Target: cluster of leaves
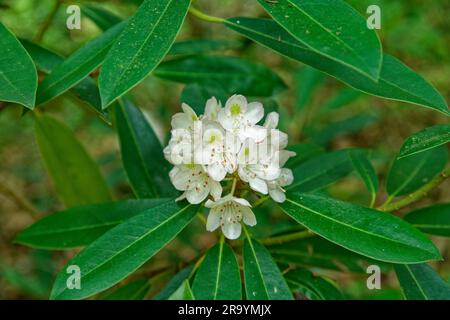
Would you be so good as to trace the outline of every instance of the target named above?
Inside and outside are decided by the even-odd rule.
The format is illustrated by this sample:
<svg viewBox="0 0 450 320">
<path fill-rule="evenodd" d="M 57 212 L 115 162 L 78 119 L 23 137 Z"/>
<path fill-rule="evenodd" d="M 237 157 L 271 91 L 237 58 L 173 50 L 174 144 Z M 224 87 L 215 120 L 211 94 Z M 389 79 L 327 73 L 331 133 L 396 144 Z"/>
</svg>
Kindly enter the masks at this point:
<svg viewBox="0 0 450 320">
<path fill-rule="evenodd" d="M 410 103 L 450 115 L 446 102 L 433 86 L 394 57 L 384 53 L 376 32 L 367 28 L 365 19 L 343 0 L 324 0 L 317 3 L 300 0 L 256 0 L 273 19 L 238 17 L 226 19 L 209 16 L 192 7 L 190 0 L 144 0 L 133 16 L 125 21 L 98 7 L 85 6 L 82 11 L 103 30 L 102 34 L 65 58 L 26 40 L 20 40 L 0 22 L 0 46 L 2 53 L 0 64 L 0 100 L 20 104 L 33 112 L 37 141 L 58 195 L 69 209 L 55 213 L 37 222 L 18 235 L 16 242 L 35 248 L 50 250 L 63 250 L 86 247 L 66 264 L 81 268 L 81 290 L 70 290 L 67 286 L 68 275 L 65 266 L 57 277 L 51 293 L 51 299 L 80 299 L 93 296 L 119 283 L 143 265 L 191 223 L 203 211 L 198 206 L 175 202 L 176 193 L 168 179 L 168 164 L 163 157 L 162 146 L 141 110 L 134 105 L 130 91 L 149 75 L 185 84 L 181 99 L 200 109 L 211 95 L 222 99 L 235 92 L 255 97 L 272 97 L 287 87 L 276 73 L 262 64 L 235 57 L 203 54 L 239 46 L 237 42 L 209 39 L 174 42 L 188 12 L 201 19 L 220 24 L 261 45 L 331 76 L 352 88 L 344 99 L 358 91 L 383 98 Z M 227 243 L 222 239 L 202 256 L 174 275 L 155 299 L 292 299 L 295 292 L 313 299 L 343 299 L 343 295 L 332 281 L 309 271 L 314 268 L 363 273 L 367 264 L 380 264 L 387 270 L 393 265 L 407 299 L 450 299 L 450 288 L 426 262 L 442 259 L 438 249 L 424 233 L 450 237 L 450 204 L 435 205 L 411 212 L 403 220 L 388 212 L 402 208 L 423 197 L 450 175 L 446 143 L 450 142 L 450 125 L 438 125 L 421 131 L 407 139 L 393 162 L 386 179 L 387 202 L 374 209 L 380 184 L 366 150 L 353 148 L 327 152 L 315 144 L 306 143 L 289 146 L 299 156 L 289 161 L 288 166 L 293 169 L 295 180 L 288 190 L 286 202 L 276 207 L 292 218 L 288 230 L 274 230 L 269 238 L 258 239 L 247 231 L 244 240 Z M 87 103 L 104 121 L 114 124 L 119 138 L 123 165 L 136 199 L 114 201 L 98 168 L 68 127 L 36 108 L 68 92 Z M 334 199 L 322 192 L 323 188 L 354 171 L 359 174 L 371 195 L 371 204 L 367 207 Z M 103 299 L 144 299 L 152 281 L 139 279 L 128 283 Z M 266 198 L 262 197 L 253 204 L 259 218 L 265 214 Z M 39 83 L 37 70 L 45 75 Z M 102 66 L 98 78 L 92 73 Z"/>
</svg>

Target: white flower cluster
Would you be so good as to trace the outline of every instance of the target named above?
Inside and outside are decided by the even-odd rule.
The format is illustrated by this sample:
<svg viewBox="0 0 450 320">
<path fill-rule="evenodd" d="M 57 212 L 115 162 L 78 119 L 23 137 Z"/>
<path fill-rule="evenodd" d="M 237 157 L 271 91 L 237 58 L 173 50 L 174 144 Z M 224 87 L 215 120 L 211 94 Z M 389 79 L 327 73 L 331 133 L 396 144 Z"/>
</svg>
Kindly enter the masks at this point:
<svg viewBox="0 0 450 320">
<path fill-rule="evenodd" d="M 248 103 L 243 95 L 233 95 L 226 103 L 224 108 L 214 97 L 206 102 L 204 115 L 198 116 L 187 104 L 182 104 L 183 112 L 175 114 L 172 119 L 171 139 L 164 151 L 166 159 L 174 165 L 169 177 L 176 189 L 184 192 L 177 200 L 185 199 L 192 204 L 199 204 L 211 196 L 204 205 L 211 209 L 207 221 L 207 231 L 215 231 L 220 225 L 225 236 L 230 239 L 237 239 L 241 233 L 241 221 L 250 226 L 254 226 L 257 222 L 249 201 L 235 196 L 237 182 L 241 186 L 247 184 L 253 190 L 261 194 L 269 194 L 274 201 L 281 202 L 285 200 L 284 187 L 293 182 L 292 170 L 283 167 L 286 161 L 296 153 L 286 150 L 288 136 L 276 128 L 278 124 L 278 113 L 272 112 L 268 114 L 263 125 L 258 125 L 264 116 L 263 104 L 256 102 Z M 228 195 L 222 197 L 222 180 L 230 185 Z"/>
</svg>

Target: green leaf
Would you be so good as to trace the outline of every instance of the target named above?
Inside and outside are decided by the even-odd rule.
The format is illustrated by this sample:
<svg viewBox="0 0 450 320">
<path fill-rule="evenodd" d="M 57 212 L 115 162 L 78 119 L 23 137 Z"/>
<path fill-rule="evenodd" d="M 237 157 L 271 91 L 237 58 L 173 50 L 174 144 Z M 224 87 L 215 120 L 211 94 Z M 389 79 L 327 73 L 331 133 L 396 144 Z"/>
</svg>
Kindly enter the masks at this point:
<svg viewBox="0 0 450 320">
<path fill-rule="evenodd" d="M 36 68 L 30 56 L 12 32 L 7 29 L 1 22 L 0 25 L 0 51 L 1 55 L 0 64 L 0 101 L 14 102 L 23 105 L 29 109 L 33 109 L 35 105 L 36 92 L 38 80 Z"/>
<path fill-rule="evenodd" d="M 73 87 L 70 91 L 72 93 L 83 102 L 86 102 L 91 109 L 101 116 L 102 119 L 109 123 L 109 114 L 101 108 L 101 101 L 99 91 L 95 81 L 89 77 L 86 78 Z M 38 69 L 38 70 L 48 74 L 59 65 L 64 62 L 64 57 L 57 54 L 36 44 L 26 40 L 21 40 L 21 42 L 32 58 Z"/>
<path fill-rule="evenodd" d="M 136 196 L 142 198 L 156 197 L 174 194 L 174 189 L 169 180 L 169 164 L 164 158 L 162 146 L 156 135 L 141 111 L 129 101 L 125 100 L 120 102 L 115 109 L 116 122 L 121 148 L 122 161 L 129 180 Z"/>
<path fill-rule="evenodd" d="M 292 169 L 312 158 L 319 155 L 324 153 L 323 148 L 317 145 L 310 143 L 302 143 L 300 144 L 292 145 L 288 147 L 288 150 L 295 152 L 296 156 L 290 158 L 287 162 L 285 166 Z"/>
<path fill-rule="evenodd" d="M 77 140 L 71 129 L 53 118 L 40 114 L 36 114 L 35 121 L 35 133 L 38 145 L 47 168 L 52 178 L 58 195 L 67 207 L 109 201 L 111 198 L 108 188 L 96 164 Z"/>
<path fill-rule="evenodd" d="M 192 271 L 194 266 L 192 265 L 191 265 L 179 271 L 175 276 L 174 275 L 166 285 L 153 299 L 156 300 L 165 300 L 169 299 L 172 295 L 182 284 L 188 278 Z"/>
<path fill-rule="evenodd" d="M 209 250 L 196 274 L 193 284 L 193 291 L 196 298 L 202 300 L 239 300 L 242 298 L 241 287 L 241 282 L 239 268 L 236 258 L 230 246 L 229 246 L 222 241 Z"/>
<path fill-rule="evenodd" d="M 444 168 L 448 159 L 448 149 L 444 146 L 432 149 L 404 158 L 394 160 L 387 177 L 386 185 L 386 189 L 391 198 L 397 196 L 404 195 L 413 192 L 428 182 L 442 171 Z"/>
<path fill-rule="evenodd" d="M 63 62 L 54 68 L 48 76 L 43 79 L 38 88 L 37 99 L 37 104 L 43 104 L 60 95 L 74 86 L 84 79 L 102 63 L 111 47 L 118 36 L 123 30 L 126 24 L 122 22 L 88 43 L 79 49 Z"/>
<path fill-rule="evenodd" d="M 273 71 L 262 65 L 254 63 L 250 61 L 234 57 L 222 56 L 196 56 L 172 60 L 163 63 L 154 71 L 154 75 L 165 79 L 186 84 L 195 83 L 202 85 L 216 86 L 228 93 L 234 93 L 238 92 L 248 96 L 271 96 L 285 89 L 286 85 Z"/>
<path fill-rule="evenodd" d="M 331 280 L 315 275 L 311 272 L 307 270 L 303 269 L 295 269 L 288 272 L 285 276 L 288 283 L 293 290 L 300 289 L 305 290 L 310 299 L 315 300 L 343 300 L 344 298 L 342 294 L 336 286 L 336 284 Z"/>
<path fill-rule="evenodd" d="M 415 104 L 436 110 L 450 116 L 448 105 L 436 89 L 419 75 L 390 55 L 384 54 L 380 77 L 377 83 L 357 72 L 332 60 L 318 54 L 303 45 L 272 20 L 236 17 L 226 20 L 225 25 L 231 29 L 236 31 L 256 42 L 294 60 L 307 64 L 340 80 L 356 89 L 369 94 L 381 97 Z"/>
<path fill-rule="evenodd" d="M 340 0 L 323 0 L 319 1 L 297 0 L 278 0 L 274 2 L 263 0 L 257 0 L 273 18 L 277 22 L 302 44 L 317 53 L 355 70 L 375 80 L 379 78 L 382 60 L 382 52 L 381 43 L 375 31 L 367 28 L 366 20 L 348 4 Z"/>
<path fill-rule="evenodd" d="M 237 41 L 221 39 L 195 39 L 193 40 L 187 40 L 183 41 L 175 42 L 168 53 L 168 55 L 188 55 L 205 54 L 206 52 L 219 51 L 223 51 L 231 49 L 235 49 L 242 46 L 241 42 Z"/>
<path fill-rule="evenodd" d="M 376 263 L 381 266 L 383 265 L 378 261 L 372 260 L 357 254 L 322 238 L 318 237 L 313 238 L 298 240 L 278 245 L 270 246 L 268 248 L 274 258 L 277 262 L 299 266 L 335 270 L 343 272 L 365 273 L 368 265 Z"/>
<path fill-rule="evenodd" d="M 150 289 L 150 284 L 148 279 L 139 279 L 122 286 L 113 292 L 109 294 L 102 298 L 102 300 L 143 300 L 147 294 Z"/>
<path fill-rule="evenodd" d="M 1 279 L 16 288 L 22 293 L 26 293 L 26 294 L 39 299 L 45 299 L 48 295 L 48 288 L 45 287 L 34 277 L 23 273 L 17 269 L 0 263 L 0 275 Z"/>
<path fill-rule="evenodd" d="M 416 264 L 412 265 L 395 265 L 396 274 L 400 284 L 402 287 L 404 295 L 407 300 L 450 300 L 450 286 L 427 264 Z"/>
<path fill-rule="evenodd" d="M 195 300 L 194 295 L 190 287 L 188 280 L 184 280 L 180 287 L 170 296 L 168 300 Z"/>
<path fill-rule="evenodd" d="M 247 237 L 244 243 L 243 252 L 244 275 L 245 283 L 246 296 L 248 300 L 292 300 L 292 295 L 278 267 L 265 247 L 255 240 Z"/>
<path fill-rule="evenodd" d="M 311 99 L 315 89 L 323 82 L 324 78 L 324 74 L 315 69 L 308 66 L 305 66 L 299 70 L 296 74 L 296 85 L 297 89 L 296 106 L 299 110 L 303 110 L 307 106 Z"/>
<path fill-rule="evenodd" d="M 415 226 L 417 228 L 426 233 L 430 234 L 443 236 L 450 237 L 450 203 L 444 203 L 442 204 L 438 204 L 416 210 L 411 212 L 404 217 L 404 220 Z"/>
<path fill-rule="evenodd" d="M 307 135 L 311 141 L 317 144 L 326 146 L 327 145 L 336 138 L 344 136 L 361 132 L 365 128 L 373 124 L 379 120 L 379 117 L 375 115 L 367 113 L 361 113 L 345 119 L 330 123 L 323 128 L 315 128 L 308 130 Z"/>
<path fill-rule="evenodd" d="M 310 159 L 293 169 L 294 181 L 287 189 L 293 191 L 297 191 L 308 192 L 317 190 L 324 187 L 349 174 L 353 171 L 353 166 L 348 154 L 350 148 L 322 154 L 321 154 Z"/>
<path fill-rule="evenodd" d="M 296 193 L 289 193 L 285 202 L 280 205 L 281 209 L 298 222 L 315 233 L 345 248 L 373 259 L 395 263 L 417 263 L 432 260 L 437 260 L 441 258 L 438 250 L 427 237 L 404 221 L 390 214 L 357 205 L 315 195 Z"/>
<path fill-rule="evenodd" d="M 36 248 L 55 250 L 75 248 L 88 245 L 109 230 L 121 223 L 147 209 L 169 201 L 168 199 L 160 198 L 158 199 L 126 200 L 121 201 L 90 205 L 72 208 L 64 211 L 55 213 L 40 220 L 24 230 L 16 237 L 15 242 Z"/>
<path fill-rule="evenodd" d="M 85 4 L 80 7 L 82 12 L 82 13 L 96 24 L 101 30 L 105 31 L 109 29 L 113 26 L 121 22 L 123 20 L 117 16 L 113 13 L 95 5 Z"/>
<path fill-rule="evenodd" d="M 129 21 L 125 29 L 114 44 L 105 60 L 99 79 L 99 84 L 103 109 L 109 105 L 116 99 L 126 93 L 144 79 L 155 68 L 168 52 L 183 22 L 190 4 L 190 0 L 145 0 L 134 15 Z"/>
<path fill-rule="evenodd" d="M 442 145 L 450 142 L 450 124 L 444 124 L 442 125 L 438 125 L 427 128 L 412 135 L 406 139 L 401 148 L 398 158 L 403 158 L 409 156 L 435 148 Z"/>
<path fill-rule="evenodd" d="M 325 103 L 323 108 L 326 109 L 330 109 L 335 110 L 340 108 L 344 106 L 346 106 L 355 101 L 362 96 L 362 95 L 361 91 L 354 90 L 353 88 L 347 87 L 340 90 L 326 102 Z"/>
<path fill-rule="evenodd" d="M 58 275 L 51 293 L 51 299 L 82 299 L 102 291 L 114 285 L 136 270 L 160 250 L 188 225 L 197 212 L 197 207 L 187 204 L 182 204 L 172 201 L 149 209 L 110 230 L 87 247 L 72 259 L 68 263 Z M 66 268 L 71 265 L 77 265 L 81 272 L 81 290 L 69 290 L 66 285 L 69 276 L 66 272 Z"/>
<path fill-rule="evenodd" d="M 375 170 L 369 160 L 367 156 L 367 152 L 360 150 L 353 150 L 349 152 L 350 158 L 356 171 L 362 179 L 368 190 L 371 194 L 372 199 L 371 202 L 371 208 L 375 204 L 376 196 L 378 191 L 379 185 L 378 178 Z"/>
<path fill-rule="evenodd" d="M 181 97 L 181 101 L 189 105 L 198 114 L 203 114 L 205 110 L 206 101 L 212 97 L 214 97 L 224 105 L 227 97 L 227 93 L 218 87 L 197 84 L 193 83 L 186 86 L 182 92 Z"/>
</svg>

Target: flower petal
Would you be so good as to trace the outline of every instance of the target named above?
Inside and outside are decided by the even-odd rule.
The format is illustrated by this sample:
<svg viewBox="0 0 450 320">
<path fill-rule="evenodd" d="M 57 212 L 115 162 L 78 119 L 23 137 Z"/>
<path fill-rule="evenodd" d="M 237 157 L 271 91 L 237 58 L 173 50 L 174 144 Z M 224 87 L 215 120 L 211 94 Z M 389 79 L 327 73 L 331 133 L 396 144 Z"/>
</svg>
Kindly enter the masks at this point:
<svg viewBox="0 0 450 320">
<path fill-rule="evenodd" d="M 278 187 L 274 189 L 270 189 L 269 192 L 270 197 L 275 201 L 279 203 L 283 203 L 286 199 L 285 193 Z"/>
<path fill-rule="evenodd" d="M 250 187 L 255 191 L 259 192 L 263 194 L 267 194 L 268 193 L 268 189 L 267 185 L 265 181 L 259 178 L 255 178 L 249 180 Z"/>
<path fill-rule="evenodd" d="M 243 220 L 246 225 L 253 226 L 257 224 L 257 221 L 255 216 L 253 212 L 250 208 L 246 207 L 242 209 L 243 215 Z"/>
<path fill-rule="evenodd" d="M 217 210 L 212 209 L 209 214 L 207 218 L 207 220 L 206 227 L 207 231 L 213 231 L 217 229 L 220 225 L 221 219 L 221 215 L 219 211 Z"/>
<path fill-rule="evenodd" d="M 274 129 L 277 127 L 279 120 L 279 114 L 276 112 L 270 112 L 266 117 L 265 124 L 264 122 L 264 127 L 268 129 Z"/>
<path fill-rule="evenodd" d="M 247 125 L 254 125 L 260 121 L 263 118 L 264 114 L 264 110 L 263 105 L 259 102 L 252 102 L 248 104 L 247 111 L 244 116 L 246 121 Z"/>
<path fill-rule="evenodd" d="M 241 224 L 237 222 L 235 223 L 231 223 L 225 222 L 223 226 L 222 227 L 222 231 L 225 237 L 231 240 L 237 239 L 240 236 L 242 228 Z"/>
</svg>

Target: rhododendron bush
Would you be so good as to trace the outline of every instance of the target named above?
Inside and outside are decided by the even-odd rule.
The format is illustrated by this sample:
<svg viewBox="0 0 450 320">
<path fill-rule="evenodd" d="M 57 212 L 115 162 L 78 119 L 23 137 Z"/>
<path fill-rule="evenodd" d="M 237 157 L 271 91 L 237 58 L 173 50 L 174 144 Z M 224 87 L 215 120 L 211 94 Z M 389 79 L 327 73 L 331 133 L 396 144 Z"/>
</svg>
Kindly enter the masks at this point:
<svg viewBox="0 0 450 320">
<path fill-rule="evenodd" d="M 354 299 L 361 298 L 450 299 L 447 264 L 450 229 L 450 207 L 448 153 L 450 109 L 438 89 L 448 90 L 448 73 L 439 81 L 421 72 L 429 62 L 419 50 L 417 56 L 392 45 L 391 31 L 376 14 L 385 7 L 345 0 L 270 0 L 224 1 L 231 6 L 222 8 L 222 1 L 146 0 L 142 1 L 75 1 L 71 6 L 58 0 L 40 28 L 29 28 L 12 23 L 18 9 L 10 0 L 0 12 L 0 119 L 7 129 L 33 133 L 36 149 L 25 143 L 17 148 L 30 149 L 32 164 L 24 169 L 26 185 L 38 184 L 44 195 L 36 193 L 36 188 L 21 189 L 10 186 L 16 174 L 7 160 L 0 174 L 0 193 L 26 213 L 16 229 L 5 234 L 7 252 L 41 256 L 52 266 L 44 282 L 14 267 L 16 260 L 0 256 L 0 274 L 11 287 L 24 287 L 25 297 L 64 299 L 289 300 Z M 11 219 L 7 214 L 0 224 L 12 225 Z"/>
</svg>

